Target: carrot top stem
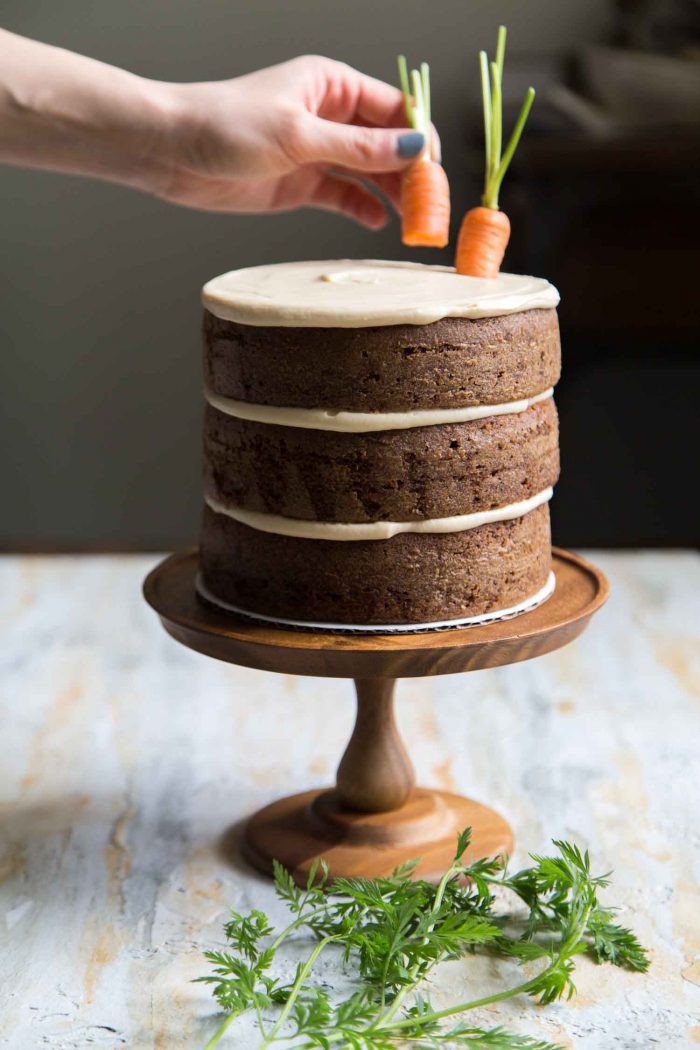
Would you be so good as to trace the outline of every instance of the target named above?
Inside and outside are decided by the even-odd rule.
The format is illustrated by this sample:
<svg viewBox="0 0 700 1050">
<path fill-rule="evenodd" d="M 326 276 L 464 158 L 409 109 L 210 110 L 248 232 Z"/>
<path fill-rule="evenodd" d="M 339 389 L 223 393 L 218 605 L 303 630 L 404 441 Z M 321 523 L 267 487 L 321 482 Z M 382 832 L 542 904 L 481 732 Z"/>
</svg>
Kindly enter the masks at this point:
<svg viewBox="0 0 700 1050">
<path fill-rule="evenodd" d="M 479 55 L 481 75 L 485 142 L 485 194 L 491 174 L 491 167 L 492 147 L 491 140 L 492 118 L 492 105 L 489 74 L 488 59 L 485 51 L 481 51 Z"/>
<path fill-rule="evenodd" d="M 429 66 L 427 62 L 422 62 L 420 68 L 422 95 L 426 126 L 429 126 L 431 121 L 431 99 Z"/>
<path fill-rule="evenodd" d="M 499 76 L 502 82 L 504 63 L 506 42 L 507 30 L 506 26 L 502 25 L 498 28 L 496 54 L 496 63 L 499 72 Z"/>
<path fill-rule="evenodd" d="M 406 57 L 402 54 L 397 58 L 400 85 L 403 97 L 407 121 L 410 127 L 415 127 L 412 102 Z"/>
<path fill-rule="evenodd" d="M 398 55 L 398 68 L 400 85 L 402 90 L 407 120 L 410 127 L 424 134 L 426 142 L 426 149 L 430 138 L 431 106 L 430 72 L 428 63 L 422 62 L 419 70 L 411 70 L 410 78 L 405 55 Z"/>
<path fill-rule="evenodd" d="M 479 57 L 482 93 L 486 160 L 484 188 L 482 203 L 487 208 L 498 209 L 498 201 L 501 184 L 518 144 L 536 93 L 532 87 L 528 89 L 515 125 L 504 152 L 502 148 L 502 87 L 506 40 L 506 26 L 499 26 L 495 61 L 489 62 L 486 51 L 480 51 Z"/>
<path fill-rule="evenodd" d="M 502 147 L 502 102 L 501 79 L 497 63 L 490 63 L 491 83 L 492 115 L 491 143 L 492 147 L 492 153 L 490 167 L 492 181 L 500 163 Z"/>
<path fill-rule="evenodd" d="M 423 94 L 422 79 L 418 70 L 411 70 L 411 80 L 413 92 L 414 119 L 416 128 L 421 131 L 424 131 L 425 121 L 425 111 Z"/>
<path fill-rule="evenodd" d="M 509 141 L 498 168 L 496 175 L 496 194 L 497 196 L 501 183 L 511 161 L 521 137 L 526 122 L 535 96 L 535 89 L 529 86 L 518 117 Z"/>
</svg>

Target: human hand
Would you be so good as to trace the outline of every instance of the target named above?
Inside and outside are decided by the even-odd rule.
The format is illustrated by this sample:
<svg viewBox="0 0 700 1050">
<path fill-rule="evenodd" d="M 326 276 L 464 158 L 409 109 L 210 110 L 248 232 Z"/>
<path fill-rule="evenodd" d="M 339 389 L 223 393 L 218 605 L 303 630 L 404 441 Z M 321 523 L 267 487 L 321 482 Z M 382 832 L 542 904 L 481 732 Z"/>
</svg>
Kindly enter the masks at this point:
<svg viewBox="0 0 700 1050">
<path fill-rule="evenodd" d="M 401 172 L 425 146 L 423 136 L 408 129 L 400 90 L 343 64 L 323 57 L 305 56 L 233 80 L 204 83 L 155 85 L 160 95 L 165 131 L 153 139 L 154 169 L 167 172 L 164 180 L 159 176 L 157 194 L 168 201 L 200 209 L 228 212 L 275 212 L 310 206 L 343 214 L 372 229 L 380 228 L 387 219 L 385 206 L 369 187 L 379 188 L 399 211 Z M 439 141 L 435 133 L 430 149 L 439 154 Z"/>
<path fill-rule="evenodd" d="M 157 82 L 73 53 L 0 30 L 0 161 L 102 178 L 147 191 L 171 202 L 200 209 L 231 212 L 272 212 L 311 206 L 338 212 L 374 229 L 386 222 L 386 209 L 371 189 L 378 189 L 400 210 L 400 173 L 425 147 L 423 135 L 408 129 L 400 90 L 330 59 L 310 55 L 228 81 L 182 84 Z M 430 146 L 434 158 L 439 154 L 439 142 L 433 128 Z"/>
</svg>

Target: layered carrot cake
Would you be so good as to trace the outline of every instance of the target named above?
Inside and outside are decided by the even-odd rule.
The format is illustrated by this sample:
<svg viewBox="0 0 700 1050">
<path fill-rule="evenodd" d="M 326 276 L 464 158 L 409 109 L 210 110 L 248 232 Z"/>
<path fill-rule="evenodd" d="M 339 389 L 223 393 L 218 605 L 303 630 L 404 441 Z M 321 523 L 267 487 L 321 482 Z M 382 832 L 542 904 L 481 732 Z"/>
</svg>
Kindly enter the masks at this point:
<svg viewBox="0 0 700 1050">
<path fill-rule="evenodd" d="M 222 607 L 273 620 L 351 628 L 442 624 L 516 613 L 546 598 L 552 584 L 548 502 L 559 473 L 557 418 L 551 391 L 561 371 L 556 290 L 544 279 L 506 274 L 488 280 L 458 275 L 451 268 L 404 263 L 343 260 L 272 265 L 234 271 L 213 279 L 204 288 L 204 372 L 207 403 L 204 427 L 204 507 L 200 551 L 200 593 Z"/>
</svg>

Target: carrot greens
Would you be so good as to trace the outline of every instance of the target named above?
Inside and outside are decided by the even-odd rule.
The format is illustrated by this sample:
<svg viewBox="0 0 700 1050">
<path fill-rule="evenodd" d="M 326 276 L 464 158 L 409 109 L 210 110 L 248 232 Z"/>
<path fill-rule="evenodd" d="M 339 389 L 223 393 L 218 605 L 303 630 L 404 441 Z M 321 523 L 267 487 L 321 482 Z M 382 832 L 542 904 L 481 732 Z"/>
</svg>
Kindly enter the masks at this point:
<svg viewBox="0 0 700 1050">
<path fill-rule="evenodd" d="M 276 936 L 268 917 L 257 909 L 246 916 L 233 912 L 224 929 L 227 950 L 204 952 L 214 971 L 198 980 L 212 985 L 213 995 L 226 1015 L 206 1047 L 213 1050 L 242 1012 L 254 1011 L 262 1050 L 283 1045 L 291 1050 L 392 1050 L 405 1044 L 415 1048 L 463 1047 L 478 1050 L 561 1050 L 552 1044 L 500 1028 L 485 1029 L 470 1022 L 469 1011 L 526 994 L 544 1004 L 572 996 L 575 959 L 580 955 L 635 971 L 647 970 L 648 958 L 632 932 L 615 923 L 613 910 L 602 905 L 597 897 L 608 878 L 591 874 L 588 855 L 569 843 L 555 840 L 555 856 L 532 856 L 533 865 L 510 875 L 503 859 L 464 862 L 471 831 L 460 834 L 453 863 L 437 886 L 413 877 L 417 862 L 409 862 L 386 878 L 340 878 L 330 882 L 326 866 L 313 866 L 305 888 L 299 888 L 281 865 L 275 867 L 275 891 L 294 916 L 288 926 Z M 510 987 L 438 1010 L 432 1006 L 422 983 L 442 960 L 465 957 L 476 951 L 542 966 L 539 972 Z M 353 970 L 356 988 L 346 999 L 334 1000 L 314 968 L 321 954 L 335 950 Z M 276 965 L 278 948 L 290 937 L 310 941 L 312 946 L 291 980 L 283 980 Z M 504 914 L 496 905 L 495 890 L 508 892 L 520 909 Z"/>
<path fill-rule="evenodd" d="M 472 207 L 463 217 L 458 236 L 455 258 L 455 270 L 461 275 L 493 280 L 498 277 L 510 236 L 511 229 L 508 217 L 499 207 L 499 195 L 502 182 L 519 142 L 535 96 L 535 90 L 529 87 L 513 130 L 505 148 L 503 150 L 502 88 L 506 41 L 506 27 L 501 25 L 498 32 L 495 59 L 490 62 L 486 51 L 479 52 L 479 64 L 481 80 L 485 149 L 484 189 L 480 206 Z"/>
<path fill-rule="evenodd" d="M 535 96 L 535 88 L 529 87 L 506 148 L 502 151 L 502 91 L 506 38 L 506 27 L 502 25 L 498 31 L 495 61 L 489 61 L 486 51 L 479 52 L 485 143 L 485 175 L 482 205 L 497 210 L 501 184 L 518 145 Z"/>
<path fill-rule="evenodd" d="M 411 128 L 424 134 L 427 145 L 430 139 L 431 105 L 430 76 L 428 63 L 422 62 L 419 70 L 411 70 L 410 77 L 405 55 L 399 55 L 397 59 L 400 85 L 403 96 L 407 122 Z"/>
</svg>

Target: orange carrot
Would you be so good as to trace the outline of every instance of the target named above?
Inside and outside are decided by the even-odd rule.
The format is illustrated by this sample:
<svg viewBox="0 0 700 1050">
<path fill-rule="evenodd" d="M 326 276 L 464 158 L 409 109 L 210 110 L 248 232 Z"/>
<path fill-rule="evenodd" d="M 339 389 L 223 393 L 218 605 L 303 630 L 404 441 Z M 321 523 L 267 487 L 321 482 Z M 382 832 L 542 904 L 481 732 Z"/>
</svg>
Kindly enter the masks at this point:
<svg viewBox="0 0 700 1050">
<path fill-rule="evenodd" d="M 426 144 L 423 154 L 404 171 L 401 188 L 402 242 L 407 245 L 414 246 L 445 247 L 449 239 L 450 203 L 449 185 L 445 171 L 430 155 L 431 125 L 431 110 L 429 66 L 422 62 L 419 73 L 416 69 L 411 72 L 413 95 L 409 87 L 409 77 L 405 56 L 398 57 L 399 75 L 408 125 L 423 134 Z"/>
<path fill-rule="evenodd" d="M 497 278 L 510 235 L 510 223 L 506 215 L 499 210 L 498 200 L 501 184 L 518 144 L 535 95 L 534 88 L 529 88 L 506 148 L 502 153 L 502 83 L 506 36 L 505 26 L 499 26 L 495 61 L 490 63 L 484 50 L 479 54 L 481 73 L 486 161 L 482 206 L 471 209 L 464 217 L 459 234 L 455 259 L 455 267 L 458 273 L 483 278 Z"/>
<path fill-rule="evenodd" d="M 503 211 L 481 206 L 473 208 L 466 213 L 462 222 L 458 238 L 456 253 L 456 268 L 458 273 L 483 278 L 494 278 L 498 275 L 510 234 L 510 221 Z"/>
<path fill-rule="evenodd" d="M 416 246 L 445 247 L 449 239 L 450 203 L 448 178 L 441 164 L 431 160 L 427 155 L 422 157 L 411 165 L 404 174 L 401 187 L 402 241 L 405 245 Z"/>
</svg>

